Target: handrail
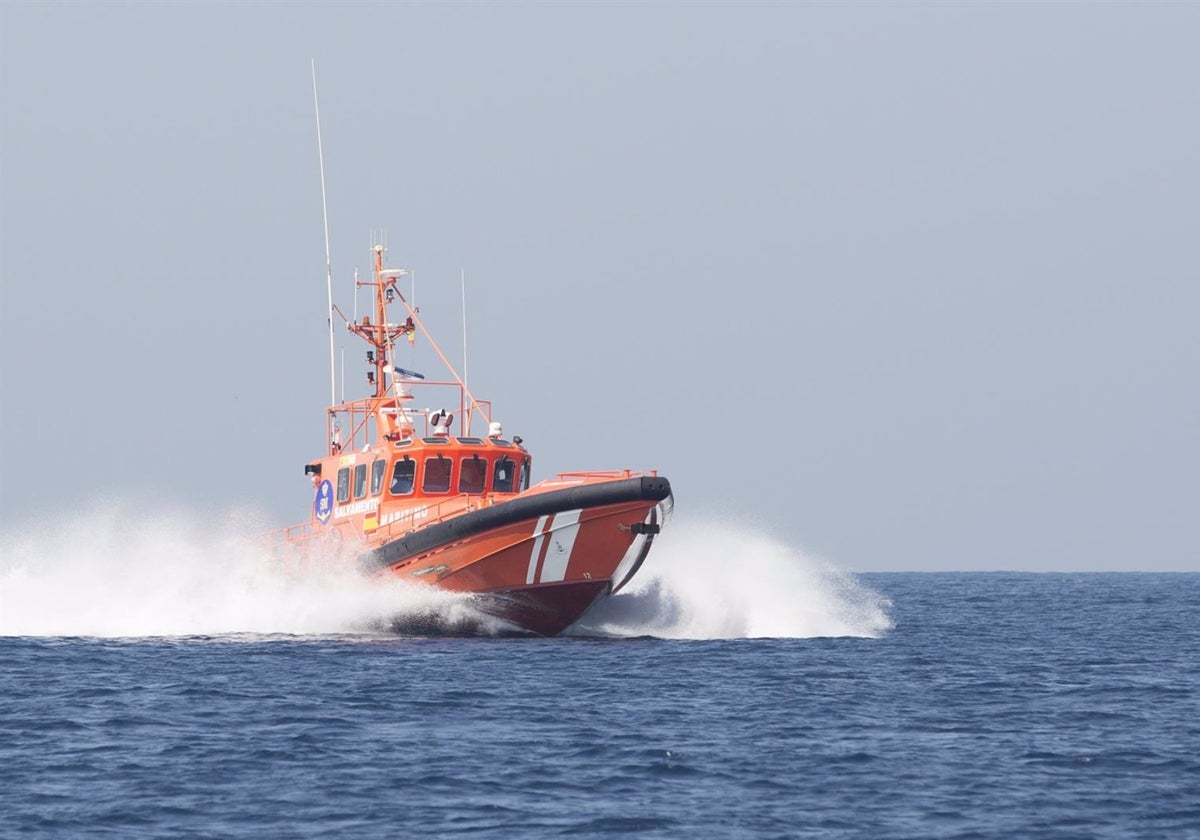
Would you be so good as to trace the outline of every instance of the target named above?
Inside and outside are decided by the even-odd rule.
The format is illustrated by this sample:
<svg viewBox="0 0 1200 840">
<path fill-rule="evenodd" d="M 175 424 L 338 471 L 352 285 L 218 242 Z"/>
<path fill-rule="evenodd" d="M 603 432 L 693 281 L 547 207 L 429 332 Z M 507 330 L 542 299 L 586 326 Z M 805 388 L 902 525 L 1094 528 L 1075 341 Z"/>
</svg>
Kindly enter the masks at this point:
<svg viewBox="0 0 1200 840">
<path fill-rule="evenodd" d="M 556 477 L 560 479 L 573 478 L 627 478 L 641 476 L 643 472 L 635 472 L 628 469 L 620 470 L 604 470 L 584 471 L 562 472 L 556 473 Z"/>
<path fill-rule="evenodd" d="M 311 538 L 317 534 L 311 521 L 300 523 L 282 527 L 257 534 L 256 539 L 268 544 L 288 544 L 303 541 Z"/>
<path fill-rule="evenodd" d="M 367 535 L 369 540 L 389 539 L 411 533 L 424 528 L 516 497 L 521 494 L 473 494 L 460 493 L 427 502 L 408 509 L 405 516 L 381 525 Z M 328 532 L 316 530 L 312 521 L 297 524 L 271 530 L 259 535 L 264 541 L 290 543 L 306 540 Z M 602 470 L 556 473 L 558 479 L 619 478 L 640 477 L 648 473 L 624 469 L 620 470 Z M 652 470 L 647 474 L 657 476 L 657 470 Z"/>
<path fill-rule="evenodd" d="M 359 436 L 362 435 L 362 444 L 371 444 L 369 424 L 378 410 L 387 403 L 395 403 L 394 408 L 418 416 L 424 422 L 425 436 L 431 434 L 425 408 L 414 407 L 404 408 L 400 403 L 404 401 L 415 402 L 414 397 L 400 398 L 390 394 L 383 396 L 368 396 L 342 402 L 326 408 L 327 423 L 326 434 L 328 446 L 338 414 L 347 415 L 349 430 L 339 452 L 356 451 L 360 448 Z M 459 408 L 449 410 L 450 415 L 459 417 L 459 424 L 462 436 L 468 436 L 468 430 L 462 428 L 466 411 L 463 387 L 460 383 L 440 381 L 426 381 L 421 383 L 421 387 L 455 388 L 460 391 Z M 493 405 L 490 400 L 476 400 L 475 404 L 486 425 L 491 423 Z"/>
<path fill-rule="evenodd" d="M 389 538 L 445 521 L 459 515 L 495 504 L 494 494 L 456 494 L 409 509 L 407 516 L 382 525 L 370 533 L 372 538 L 384 537 Z M 312 520 L 267 531 L 258 535 L 258 539 L 271 543 L 293 543 L 307 540 L 328 532 L 316 530 Z M 420 523 L 414 528 L 414 522 Z M 414 515 L 420 513 L 419 519 Z"/>
<path fill-rule="evenodd" d="M 411 509 L 407 516 L 384 524 L 372 532 L 372 537 L 377 539 L 381 536 L 386 538 L 409 533 L 420 529 L 493 504 L 493 494 L 467 494 L 463 493 L 444 498 L 436 502 Z M 455 506 L 447 512 L 444 508 L 452 502 Z M 419 527 L 417 521 L 416 513 L 421 512 Z M 476 504 L 472 504 L 472 500 L 482 500 Z"/>
</svg>

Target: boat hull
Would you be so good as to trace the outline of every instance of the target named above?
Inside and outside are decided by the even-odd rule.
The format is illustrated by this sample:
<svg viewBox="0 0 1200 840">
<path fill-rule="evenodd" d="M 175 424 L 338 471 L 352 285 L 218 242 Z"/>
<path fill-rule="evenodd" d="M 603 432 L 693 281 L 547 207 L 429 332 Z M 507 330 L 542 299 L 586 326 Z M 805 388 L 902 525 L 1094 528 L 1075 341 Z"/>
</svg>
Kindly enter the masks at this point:
<svg viewBox="0 0 1200 840">
<path fill-rule="evenodd" d="M 556 636 L 572 625 L 596 603 L 611 593 L 611 584 L 607 581 L 585 580 L 518 588 L 506 591 L 480 594 L 473 605 L 481 612 L 499 619 L 507 625 L 522 633 L 544 636 Z"/>
<path fill-rule="evenodd" d="M 674 504 L 668 480 L 657 476 L 584 482 L 546 489 L 500 504 L 467 513 L 383 543 L 362 557 L 367 568 L 452 591 L 476 593 L 473 606 L 525 633 L 557 635 L 580 618 L 597 601 L 623 587 L 639 569 Z"/>
</svg>

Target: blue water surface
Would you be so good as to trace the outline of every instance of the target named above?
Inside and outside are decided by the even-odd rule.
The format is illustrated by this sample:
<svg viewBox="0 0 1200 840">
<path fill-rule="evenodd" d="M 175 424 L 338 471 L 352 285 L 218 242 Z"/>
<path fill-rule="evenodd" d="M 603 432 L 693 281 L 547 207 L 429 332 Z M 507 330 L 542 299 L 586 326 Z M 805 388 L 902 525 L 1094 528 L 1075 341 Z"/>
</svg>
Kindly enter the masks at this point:
<svg viewBox="0 0 1200 840">
<path fill-rule="evenodd" d="M 0 836 L 239 837 L 538 837 L 638 835 L 660 837 L 1200 837 L 1200 574 L 888 574 L 863 577 L 891 600 L 895 627 L 879 638 L 720 640 L 238 637 L 161 639 L 0 638 Z"/>
</svg>

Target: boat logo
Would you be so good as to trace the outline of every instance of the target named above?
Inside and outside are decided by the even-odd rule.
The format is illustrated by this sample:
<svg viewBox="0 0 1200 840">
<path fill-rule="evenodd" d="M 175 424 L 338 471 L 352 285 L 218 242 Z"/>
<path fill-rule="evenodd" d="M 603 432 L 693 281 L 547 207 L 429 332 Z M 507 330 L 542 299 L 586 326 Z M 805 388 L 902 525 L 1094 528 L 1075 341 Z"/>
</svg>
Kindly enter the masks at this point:
<svg viewBox="0 0 1200 840">
<path fill-rule="evenodd" d="M 330 480 L 326 479 L 319 484 L 314 502 L 314 511 L 317 519 L 323 524 L 327 523 L 331 515 L 333 507 L 333 488 Z"/>
</svg>

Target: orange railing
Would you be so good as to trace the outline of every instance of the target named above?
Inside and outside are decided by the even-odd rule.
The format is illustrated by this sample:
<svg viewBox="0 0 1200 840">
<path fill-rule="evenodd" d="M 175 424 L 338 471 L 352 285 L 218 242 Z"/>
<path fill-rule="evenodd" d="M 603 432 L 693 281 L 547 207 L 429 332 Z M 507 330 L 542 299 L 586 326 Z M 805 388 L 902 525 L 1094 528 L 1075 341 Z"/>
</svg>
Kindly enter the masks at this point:
<svg viewBox="0 0 1200 840">
<path fill-rule="evenodd" d="M 257 535 L 258 539 L 271 544 L 300 542 L 312 537 L 316 533 L 311 521 L 274 529 Z"/>
<path fill-rule="evenodd" d="M 397 536 L 402 536 L 433 524 L 438 524 L 462 514 L 490 506 L 495 503 L 493 495 L 478 495 L 458 494 L 411 510 L 409 515 L 382 525 L 370 534 L 372 539 L 390 539 Z M 415 516 L 419 511 L 421 516 Z"/>
<path fill-rule="evenodd" d="M 647 474 L 640 471 L 634 471 L 627 469 L 621 470 L 600 470 L 590 471 L 560 472 L 555 475 L 559 479 L 582 478 L 628 478 L 641 476 Z M 657 476 L 657 470 L 650 470 L 648 474 L 651 476 Z"/>
<path fill-rule="evenodd" d="M 345 417 L 349 430 L 342 430 L 346 437 L 340 443 L 340 452 L 354 451 L 373 442 L 373 423 L 376 411 L 382 406 L 394 408 L 391 404 L 396 402 L 394 396 L 386 395 L 382 397 L 364 397 L 327 408 L 327 441 L 331 439 L 335 423 L 340 425 L 340 414 Z M 458 436 L 468 436 L 472 430 L 466 420 L 474 419 L 471 405 L 467 399 L 467 393 L 460 383 L 437 381 L 423 381 L 412 383 L 423 388 L 457 388 L 459 392 L 459 408 L 447 410 L 450 415 L 458 419 Z M 482 416 L 484 435 L 491 420 L 492 402 L 488 400 L 476 400 L 473 405 L 478 407 Z M 408 407 L 407 412 L 416 420 L 424 425 L 423 437 L 433 433 L 423 409 Z"/>
<path fill-rule="evenodd" d="M 381 525 L 367 535 L 371 541 L 387 540 L 419 530 L 430 525 L 437 524 L 469 512 L 488 507 L 503 501 L 514 498 L 519 494 L 457 494 L 410 509 L 406 516 Z M 310 521 L 265 532 L 259 538 L 271 544 L 285 544 L 302 542 L 328 531 L 319 531 Z M 637 477 L 645 474 L 656 476 L 658 470 L 652 470 L 647 473 L 626 469 L 568 472 L 556 473 L 557 479 L 626 478 Z"/>
</svg>

